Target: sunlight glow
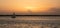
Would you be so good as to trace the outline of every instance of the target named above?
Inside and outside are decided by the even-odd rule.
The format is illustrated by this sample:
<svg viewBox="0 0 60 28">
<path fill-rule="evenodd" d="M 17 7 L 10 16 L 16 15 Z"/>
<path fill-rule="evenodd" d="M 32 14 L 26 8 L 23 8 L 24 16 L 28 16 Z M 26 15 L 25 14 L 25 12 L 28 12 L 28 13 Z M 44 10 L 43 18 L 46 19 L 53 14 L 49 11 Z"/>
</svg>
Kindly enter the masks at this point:
<svg viewBox="0 0 60 28">
<path fill-rule="evenodd" d="M 24 7 L 29 10 L 32 10 L 36 7 L 32 7 L 28 6 L 29 7 Z"/>
<path fill-rule="evenodd" d="M 58 5 L 58 2 L 59 0 L 0 0 L 0 12 L 3 12 L 3 11 L 6 12 L 6 11 L 8 12 L 9 11 L 9 12 L 17 12 L 17 13 L 20 13 L 21 12 L 22 13 L 22 12 L 25 13 L 28 12 L 29 9 L 31 11 L 34 13 L 34 12 L 37 12 L 40 13 L 40 12 L 46 12 L 46 11 L 49 12 L 49 9 L 51 10 L 50 8 L 55 8 L 55 7 L 58 7 L 60 4 Z M 57 6 L 58 5 L 58 6 Z M 2 11 L 1 11 L 2 10 Z"/>
</svg>

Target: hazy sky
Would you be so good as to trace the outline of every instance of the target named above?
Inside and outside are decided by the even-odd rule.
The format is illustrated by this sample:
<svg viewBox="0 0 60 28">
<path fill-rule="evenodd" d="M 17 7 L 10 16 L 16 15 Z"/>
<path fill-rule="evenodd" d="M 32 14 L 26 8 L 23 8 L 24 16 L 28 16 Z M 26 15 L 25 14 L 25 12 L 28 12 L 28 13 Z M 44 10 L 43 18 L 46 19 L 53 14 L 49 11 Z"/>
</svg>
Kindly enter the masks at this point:
<svg viewBox="0 0 60 28">
<path fill-rule="evenodd" d="M 60 0 L 0 0 L 0 14 L 13 14 L 11 13 L 16 12 L 16 14 L 37 14 L 35 15 L 40 14 L 38 15 L 43 14 L 48 14 L 46 15 L 50 14 L 48 15 L 53 14 L 51 15 L 58 14 L 56 15 L 60 14 Z"/>
</svg>

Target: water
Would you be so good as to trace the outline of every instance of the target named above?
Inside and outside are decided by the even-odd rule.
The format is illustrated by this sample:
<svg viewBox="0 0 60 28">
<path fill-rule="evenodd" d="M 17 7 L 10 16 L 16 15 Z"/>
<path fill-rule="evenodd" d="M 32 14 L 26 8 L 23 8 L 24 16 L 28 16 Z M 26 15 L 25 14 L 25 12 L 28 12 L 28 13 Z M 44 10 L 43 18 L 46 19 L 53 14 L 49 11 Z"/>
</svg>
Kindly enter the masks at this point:
<svg viewBox="0 0 60 28">
<path fill-rule="evenodd" d="M 60 16 L 16 16 L 16 18 L 11 18 L 11 16 L 2 16 L 4 17 L 0 17 L 0 28 L 55 28 L 53 27 L 57 28 L 60 28 Z"/>
</svg>

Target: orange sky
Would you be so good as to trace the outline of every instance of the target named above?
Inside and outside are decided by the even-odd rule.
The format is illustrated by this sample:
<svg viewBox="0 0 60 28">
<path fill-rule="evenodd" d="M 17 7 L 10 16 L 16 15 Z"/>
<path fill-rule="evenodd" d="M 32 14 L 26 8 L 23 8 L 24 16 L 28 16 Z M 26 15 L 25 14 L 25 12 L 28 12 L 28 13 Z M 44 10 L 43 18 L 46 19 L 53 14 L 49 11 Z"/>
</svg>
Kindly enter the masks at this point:
<svg viewBox="0 0 60 28">
<path fill-rule="evenodd" d="M 49 8 L 56 7 L 60 6 L 59 5 L 58 2 L 59 4 L 59 0 L 0 0 L 0 12 L 4 11 L 2 12 L 24 12 L 22 13 L 28 12 L 28 10 L 32 11 L 33 12 L 45 12 L 49 10 Z M 1 10 L 2 10 L 2 11 L 1 11 Z"/>
</svg>

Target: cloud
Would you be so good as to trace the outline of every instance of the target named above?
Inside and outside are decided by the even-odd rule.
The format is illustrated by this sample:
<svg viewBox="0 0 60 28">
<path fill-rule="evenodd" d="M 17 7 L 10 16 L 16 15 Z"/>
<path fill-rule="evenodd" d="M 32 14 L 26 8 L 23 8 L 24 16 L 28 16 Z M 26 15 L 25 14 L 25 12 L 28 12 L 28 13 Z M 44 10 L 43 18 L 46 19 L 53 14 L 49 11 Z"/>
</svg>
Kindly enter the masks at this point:
<svg viewBox="0 0 60 28">
<path fill-rule="evenodd" d="M 60 15 L 60 8 L 49 8 L 51 9 L 46 12 L 44 12 L 44 13 L 52 15 Z"/>
</svg>

